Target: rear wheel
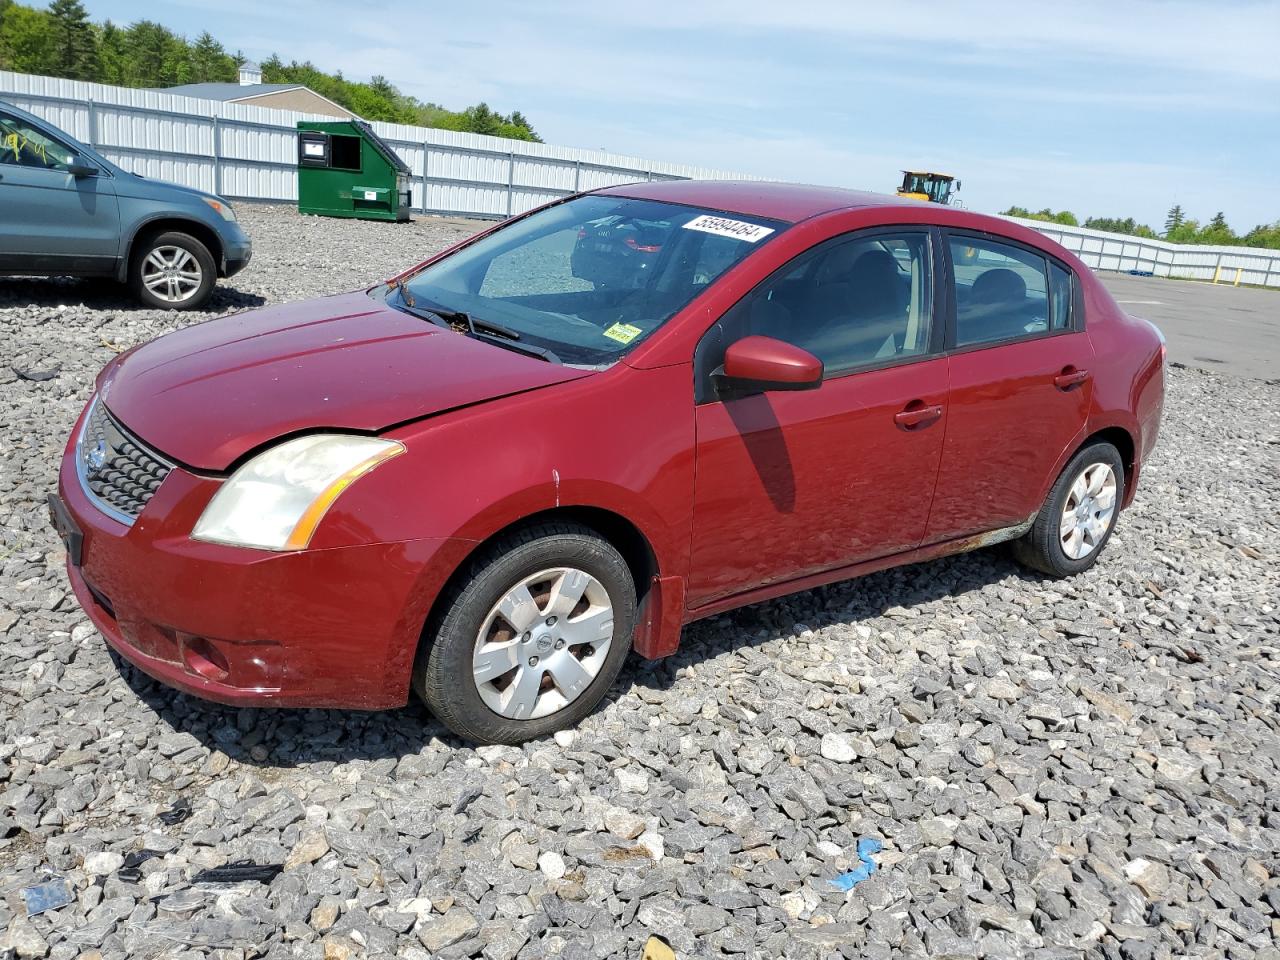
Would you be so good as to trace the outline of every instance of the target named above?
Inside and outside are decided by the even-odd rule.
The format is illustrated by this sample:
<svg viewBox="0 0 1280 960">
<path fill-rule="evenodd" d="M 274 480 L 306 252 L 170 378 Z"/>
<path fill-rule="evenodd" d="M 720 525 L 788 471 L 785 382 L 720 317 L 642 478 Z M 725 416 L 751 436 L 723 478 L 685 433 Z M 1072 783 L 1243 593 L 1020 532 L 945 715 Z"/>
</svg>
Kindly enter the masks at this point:
<svg viewBox="0 0 1280 960">
<path fill-rule="evenodd" d="M 188 310 L 198 308 L 208 300 L 216 283 L 217 266 L 211 253 L 201 241 L 185 233 L 170 231 L 147 239 L 138 245 L 130 264 L 130 285 L 135 295 L 148 306 L 160 309 Z"/>
<path fill-rule="evenodd" d="M 1110 443 L 1096 442 L 1079 451 L 1064 469 L 1030 531 L 1013 544 L 1015 557 L 1026 565 L 1054 577 L 1065 577 L 1084 571 L 1094 564 L 1114 529 L 1124 492 L 1124 468 L 1119 452 Z"/>
<path fill-rule="evenodd" d="M 630 648 L 636 609 L 635 587 L 627 565 L 614 547 L 589 529 L 575 524 L 556 523 L 535 525 L 501 540 L 473 563 L 464 582 L 446 599 L 447 609 L 425 641 L 414 668 L 414 688 L 445 725 L 466 739 L 486 743 L 518 743 L 576 724 L 594 709 L 613 683 Z"/>
</svg>

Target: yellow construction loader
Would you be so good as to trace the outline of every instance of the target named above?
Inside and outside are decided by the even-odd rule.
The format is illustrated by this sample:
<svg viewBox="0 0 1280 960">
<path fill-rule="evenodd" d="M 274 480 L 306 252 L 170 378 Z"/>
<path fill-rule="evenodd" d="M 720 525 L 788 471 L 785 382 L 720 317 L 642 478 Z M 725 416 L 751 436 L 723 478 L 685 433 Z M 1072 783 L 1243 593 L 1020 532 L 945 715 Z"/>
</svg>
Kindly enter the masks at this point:
<svg viewBox="0 0 1280 960">
<path fill-rule="evenodd" d="M 951 175 L 933 172 L 913 171 L 904 171 L 902 185 L 897 191 L 897 196 L 944 204 L 953 204 L 954 193 L 958 192 L 962 183 Z"/>
</svg>

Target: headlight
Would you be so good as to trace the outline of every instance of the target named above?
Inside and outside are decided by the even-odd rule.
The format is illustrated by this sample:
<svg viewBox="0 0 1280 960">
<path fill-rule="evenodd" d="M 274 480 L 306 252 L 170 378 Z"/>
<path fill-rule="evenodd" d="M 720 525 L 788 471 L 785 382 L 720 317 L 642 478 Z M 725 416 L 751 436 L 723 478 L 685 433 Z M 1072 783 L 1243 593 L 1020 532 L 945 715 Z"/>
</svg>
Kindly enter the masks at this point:
<svg viewBox="0 0 1280 960">
<path fill-rule="evenodd" d="M 234 212 L 230 205 L 219 199 L 211 197 L 202 197 L 201 199 L 218 213 L 226 220 L 231 221 L 235 221 L 236 217 Z"/>
<path fill-rule="evenodd" d="M 328 508 L 350 484 L 382 462 L 403 453 L 405 448 L 398 442 L 362 436 L 325 434 L 300 437 L 269 449 L 239 468 L 214 496 L 195 525 L 192 538 L 218 543 L 280 551 L 305 549 Z"/>
</svg>

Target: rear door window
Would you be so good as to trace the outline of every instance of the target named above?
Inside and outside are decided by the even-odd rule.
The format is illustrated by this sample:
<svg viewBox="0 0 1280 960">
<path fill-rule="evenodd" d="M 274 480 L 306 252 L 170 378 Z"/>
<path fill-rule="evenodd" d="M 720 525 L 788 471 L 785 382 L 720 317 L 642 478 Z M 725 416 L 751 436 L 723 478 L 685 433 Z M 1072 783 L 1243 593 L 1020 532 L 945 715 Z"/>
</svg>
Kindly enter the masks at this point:
<svg viewBox="0 0 1280 960">
<path fill-rule="evenodd" d="M 1019 247 L 984 238 L 952 235 L 949 240 L 954 273 L 956 312 L 955 346 L 961 347 L 1021 338 L 1045 333 L 1050 329 L 1047 258 Z"/>
</svg>

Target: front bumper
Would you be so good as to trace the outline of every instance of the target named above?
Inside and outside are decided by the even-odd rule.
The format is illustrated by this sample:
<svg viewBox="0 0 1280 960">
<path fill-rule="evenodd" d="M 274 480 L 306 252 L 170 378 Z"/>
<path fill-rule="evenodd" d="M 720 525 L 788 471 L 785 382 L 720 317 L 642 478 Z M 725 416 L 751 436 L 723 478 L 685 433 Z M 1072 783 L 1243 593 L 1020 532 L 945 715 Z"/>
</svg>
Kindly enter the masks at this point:
<svg viewBox="0 0 1280 960">
<path fill-rule="evenodd" d="M 223 253 L 221 268 L 221 276 L 225 278 L 233 276 L 249 264 L 252 256 L 252 243 L 238 223 L 230 222 L 224 225 L 220 235 Z"/>
<path fill-rule="evenodd" d="M 224 259 L 222 271 L 222 277 L 227 278 L 233 276 L 247 266 L 251 258 L 251 251 L 246 249 L 241 257 L 235 259 L 227 258 Z"/>
<path fill-rule="evenodd" d="M 407 699 L 412 662 L 431 601 L 468 548 L 463 540 L 426 540 L 374 543 L 283 553 L 222 546 L 190 540 L 189 531 L 221 482 L 175 467 L 131 527 L 103 513 L 85 493 L 76 474 L 74 442 L 60 464 L 59 497 L 78 532 L 79 561 L 68 551 L 68 575 L 77 599 L 109 644 L 131 663 L 160 682 L 200 697 L 227 704 L 380 709 L 403 705 Z"/>
</svg>

